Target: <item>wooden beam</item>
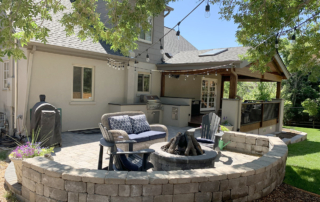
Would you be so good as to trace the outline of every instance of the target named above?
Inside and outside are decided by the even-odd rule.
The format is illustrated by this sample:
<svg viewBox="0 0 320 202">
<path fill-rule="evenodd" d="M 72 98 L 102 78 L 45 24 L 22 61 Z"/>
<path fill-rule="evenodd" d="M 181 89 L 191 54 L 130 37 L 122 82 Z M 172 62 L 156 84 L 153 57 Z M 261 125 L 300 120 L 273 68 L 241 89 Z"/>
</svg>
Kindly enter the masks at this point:
<svg viewBox="0 0 320 202">
<path fill-rule="evenodd" d="M 236 98 L 237 90 L 238 75 L 233 71 L 232 71 L 230 75 L 230 82 L 229 95 L 229 99 L 234 99 Z"/>
<path fill-rule="evenodd" d="M 283 78 L 284 77 L 279 75 L 268 73 L 267 72 L 262 75 L 261 73 L 257 72 L 251 72 L 251 71 L 248 66 L 244 68 L 236 68 L 235 71 L 238 75 L 242 75 L 251 77 L 256 78 L 267 80 L 279 82 L 281 82 Z"/>
<path fill-rule="evenodd" d="M 262 128 L 265 127 L 271 126 L 277 124 L 277 119 L 271 119 L 273 120 L 263 121 L 262 124 Z"/>
<path fill-rule="evenodd" d="M 220 105 L 220 109 L 222 109 L 222 101 L 224 94 L 224 85 L 226 77 L 222 77 L 221 82 L 220 97 L 219 101 Z"/>
<path fill-rule="evenodd" d="M 278 100 L 281 96 L 281 82 L 277 82 L 277 86 L 276 97 Z"/>
<path fill-rule="evenodd" d="M 165 75 L 163 72 L 161 75 L 161 92 L 160 96 L 163 97 L 165 96 Z"/>
<path fill-rule="evenodd" d="M 260 128 L 260 123 L 262 122 L 258 122 L 256 123 L 244 125 L 241 125 L 240 128 L 240 132 L 246 132 L 258 129 Z"/>
</svg>

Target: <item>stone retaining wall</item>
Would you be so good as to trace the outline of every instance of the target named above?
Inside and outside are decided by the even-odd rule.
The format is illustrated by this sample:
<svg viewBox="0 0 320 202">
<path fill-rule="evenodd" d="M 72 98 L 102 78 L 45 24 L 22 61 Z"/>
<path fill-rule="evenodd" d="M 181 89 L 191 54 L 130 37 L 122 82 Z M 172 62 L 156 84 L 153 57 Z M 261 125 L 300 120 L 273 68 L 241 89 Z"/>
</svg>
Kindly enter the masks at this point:
<svg viewBox="0 0 320 202">
<path fill-rule="evenodd" d="M 265 136 L 248 134 L 239 132 L 228 131 L 222 136 L 222 140 L 226 143 L 230 141 L 230 142 L 225 148 L 228 150 L 233 151 L 250 154 L 257 155 L 263 155 L 269 152 L 269 138 Z"/>
<path fill-rule="evenodd" d="M 273 191 L 276 187 L 282 183 L 285 173 L 285 167 L 288 150 L 286 145 L 279 138 L 273 137 L 269 137 L 267 146 L 265 140 L 262 144 L 257 136 L 255 142 L 250 138 L 254 135 L 249 135 L 229 132 L 230 141 L 245 143 L 251 146 L 251 151 L 257 151 L 254 146 L 267 147 L 269 149 L 262 157 L 249 163 L 238 165 L 228 166 L 206 169 L 200 169 L 185 171 L 165 171 L 143 172 L 109 171 L 99 170 L 77 169 L 38 157 L 38 158 L 28 159 L 23 162 L 22 196 L 26 201 L 35 202 L 54 202 L 58 201 L 81 202 L 191 202 L 195 201 L 199 202 L 212 201 L 251 201 L 267 195 Z M 250 141 L 250 143 L 243 142 L 243 139 Z M 237 149 L 241 148 L 236 146 Z"/>
</svg>

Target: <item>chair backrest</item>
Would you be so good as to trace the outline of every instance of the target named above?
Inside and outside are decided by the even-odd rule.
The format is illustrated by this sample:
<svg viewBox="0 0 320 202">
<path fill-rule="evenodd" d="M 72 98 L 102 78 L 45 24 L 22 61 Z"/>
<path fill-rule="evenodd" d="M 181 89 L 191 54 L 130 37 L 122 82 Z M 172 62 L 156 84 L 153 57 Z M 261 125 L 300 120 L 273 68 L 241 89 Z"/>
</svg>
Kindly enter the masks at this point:
<svg viewBox="0 0 320 202">
<path fill-rule="evenodd" d="M 110 143 L 114 143 L 116 142 L 115 141 L 112 135 L 107 131 L 106 127 L 105 127 L 100 123 L 99 122 L 99 127 L 105 140 Z M 123 168 L 119 155 L 115 155 L 114 158 L 114 163 L 117 170 L 123 170 Z M 113 152 L 117 151 L 117 147 L 115 143 L 111 149 L 110 147 L 111 152 Z"/>
<path fill-rule="evenodd" d="M 103 115 L 102 114 L 101 121 L 102 125 L 108 129 L 106 130 L 110 130 L 109 119 L 108 121 L 109 117 L 118 116 L 128 115 L 129 116 L 141 115 L 144 114 L 142 111 L 125 111 L 123 112 L 107 113 Z"/>
<path fill-rule="evenodd" d="M 202 127 L 201 138 L 210 139 L 210 140 L 214 140 L 214 136 L 217 131 L 219 127 L 220 121 L 220 117 L 215 114 L 216 113 L 211 112 L 208 114 L 203 116 L 202 119 Z"/>
</svg>

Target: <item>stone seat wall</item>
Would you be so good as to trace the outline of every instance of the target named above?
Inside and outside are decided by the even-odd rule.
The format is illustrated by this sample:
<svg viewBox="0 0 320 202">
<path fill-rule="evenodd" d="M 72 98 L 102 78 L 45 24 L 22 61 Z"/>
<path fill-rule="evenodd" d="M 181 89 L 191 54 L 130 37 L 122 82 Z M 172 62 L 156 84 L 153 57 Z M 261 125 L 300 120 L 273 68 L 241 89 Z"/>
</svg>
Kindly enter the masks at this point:
<svg viewBox="0 0 320 202">
<path fill-rule="evenodd" d="M 268 137 L 268 153 L 266 150 L 262 157 L 249 163 L 238 165 L 228 166 L 206 169 L 200 169 L 184 171 L 164 171 L 142 172 L 112 171 L 99 170 L 79 169 L 57 163 L 40 157 L 23 160 L 22 197 L 25 201 L 36 202 L 54 202 L 58 201 L 81 202 L 187 202 L 224 201 L 228 200 L 237 201 L 251 201 L 267 195 L 273 191 L 276 187 L 282 183 L 285 173 L 285 168 L 288 149 L 286 145 L 279 138 L 273 137 Z M 258 145 L 258 136 L 255 143 L 250 142 L 250 144 L 242 141 L 253 136 L 244 134 L 230 132 L 226 134 L 225 141 L 229 135 L 231 142 L 245 143 L 251 146 L 251 151 L 255 151 L 252 145 L 266 147 L 264 141 L 263 145 Z M 236 145 L 235 149 L 241 149 Z"/>
<path fill-rule="evenodd" d="M 230 143 L 225 147 L 227 150 L 244 153 L 248 154 L 259 155 L 263 155 L 269 152 L 269 147 L 271 147 L 269 144 L 269 138 L 265 136 L 248 134 L 239 132 L 228 131 L 222 136 L 222 140 L 226 143 L 230 141 Z"/>
</svg>

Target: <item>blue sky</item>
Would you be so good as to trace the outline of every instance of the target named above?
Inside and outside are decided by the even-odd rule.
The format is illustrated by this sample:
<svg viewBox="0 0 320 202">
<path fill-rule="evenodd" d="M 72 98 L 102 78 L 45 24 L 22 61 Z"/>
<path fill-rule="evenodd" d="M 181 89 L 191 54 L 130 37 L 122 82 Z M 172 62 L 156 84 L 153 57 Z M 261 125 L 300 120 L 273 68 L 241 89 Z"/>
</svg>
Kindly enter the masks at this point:
<svg viewBox="0 0 320 202">
<path fill-rule="evenodd" d="M 204 18 L 206 2 L 204 2 L 187 18 L 180 24 L 180 29 L 181 35 L 194 45 L 198 50 L 208 49 L 240 46 L 236 41 L 235 35 L 237 28 L 233 21 L 228 21 L 219 19 L 220 15 L 218 13 L 220 8 L 217 6 L 210 5 L 211 14 L 209 18 Z M 175 2 L 168 5 L 174 9 L 165 19 L 165 26 L 172 28 L 197 5 L 198 5 L 199 1 L 195 0 L 182 0 Z"/>
</svg>

